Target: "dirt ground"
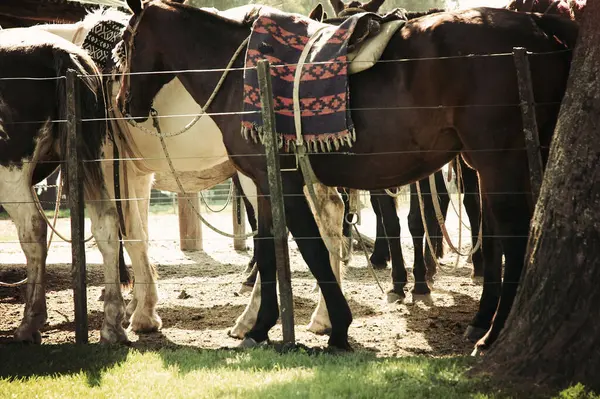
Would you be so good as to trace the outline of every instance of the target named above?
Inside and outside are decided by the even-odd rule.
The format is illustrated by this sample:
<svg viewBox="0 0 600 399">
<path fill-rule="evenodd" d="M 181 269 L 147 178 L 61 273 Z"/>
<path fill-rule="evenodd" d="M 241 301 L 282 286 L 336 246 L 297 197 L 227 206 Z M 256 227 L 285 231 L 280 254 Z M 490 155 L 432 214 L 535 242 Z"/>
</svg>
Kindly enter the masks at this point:
<svg viewBox="0 0 600 399">
<path fill-rule="evenodd" d="M 150 215 L 150 257 L 157 267 L 160 278 L 158 311 L 163 321 L 163 329 L 158 333 L 139 335 L 129 332 L 131 340 L 139 347 L 175 345 L 215 348 L 236 346 L 239 342 L 226 334 L 244 307 L 250 295 L 238 293 L 251 252 L 235 252 L 231 241 L 204 227 L 204 252 L 183 252 L 179 250 L 177 217 L 173 212 Z M 446 265 L 437 275 L 431 303 L 413 302 L 410 293 L 403 304 L 388 304 L 368 269 L 362 252 L 355 251 L 347 271 L 343 287 L 354 317 L 349 333 L 354 348 L 377 352 L 378 356 L 400 356 L 414 354 L 438 356 L 469 353 L 472 346 L 461 336 L 476 310 L 481 288 L 470 280 L 471 265 L 462 258 L 458 267 L 454 268 L 455 256 L 447 251 L 442 263 Z M 54 242 L 48 256 L 47 278 L 48 321 L 42 333 L 43 342 L 48 344 L 74 341 L 73 298 L 70 288 L 70 246 L 62 242 Z M 305 330 L 318 299 L 318 294 L 312 291 L 314 281 L 294 242 L 290 240 L 290 253 L 295 301 L 296 336 L 298 342 L 312 347 L 326 345 L 327 337 L 314 335 Z M 25 277 L 25 259 L 18 242 L 14 225 L 7 219 L 0 222 L 0 280 L 11 282 Z M 101 256 L 93 241 L 86 244 L 88 268 L 88 303 L 90 338 L 92 342 L 98 341 L 102 317 L 102 302 L 98 301 L 102 286 Z M 23 314 L 23 288 L 0 288 L 0 343 L 9 341 Z M 402 203 L 398 210 L 402 225 L 402 248 L 405 261 L 412 266 L 413 250 L 406 222 L 407 206 Z M 228 232 L 232 230 L 231 213 L 229 209 L 219 214 L 204 213 L 211 222 Z M 361 231 L 370 236 L 375 235 L 374 214 L 367 208 L 362 211 Z M 458 221 L 455 213 L 450 209 L 448 222 L 449 230 L 457 244 Z M 387 291 L 390 287 L 390 268 L 375 272 Z M 58 230 L 68 233 L 69 219 L 59 219 Z M 271 333 L 270 339 L 281 340 L 281 329 L 278 324 Z M 463 249 L 469 248 L 469 231 L 463 228 Z M 190 297 L 179 299 L 183 289 Z"/>
</svg>

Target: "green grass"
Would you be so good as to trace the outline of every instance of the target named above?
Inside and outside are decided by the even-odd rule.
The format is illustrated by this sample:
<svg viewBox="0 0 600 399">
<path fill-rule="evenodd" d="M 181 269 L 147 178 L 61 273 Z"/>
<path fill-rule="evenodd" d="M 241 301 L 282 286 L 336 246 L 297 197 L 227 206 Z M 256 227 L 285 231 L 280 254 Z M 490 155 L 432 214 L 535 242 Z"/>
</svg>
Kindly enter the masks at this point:
<svg viewBox="0 0 600 399">
<path fill-rule="evenodd" d="M 336 355 L 320 353 L 310 354 L 302 350 L 281 355 L 270 348 L 245 351 L 223 350 L 205 350 L 183 347 L 153 351 L 132 349 L 120 346 L 85 345 L 60 345 L 24 346 L 15 344 L 0 346 L 0 398 L 161 398 L 204 398 L 225 397 L 290 398 L 437 398 L 449 399 L 456 398 L 553 397 L 561 399 L 600 399 L 600 397 L 587 392 L 583 386 L 577 385 L 553 395 L 528 392 L 505 385 L 500 389 L 484 378 L 468 378 L 467 373 L 475 360 L 467 357 L 441 358 L 415 357 L 377 359 L 372 353 L 363 352 Z"/>
<path fill-rule="evenodd" d="M 311 355 L 301 351 L 282 355 L 267 349 L 242 352 L 227 350 L 166 349 L 155 351 L 141 351 L 121 347 L 60 345 L 56 346 L 29 346 L 11 345 L 0 349 L 0 397 L 23 398 L 50 398 L 75 397 L 98 398 L 134 397 L 153 398 L 255 397 L 266 398 L 312 397 L 395 398 L 435 398 L 498 397 L 497 393 L 481 380 L 469 380 L 464 375 L 472 362 L 467 358 L 406 358 L 380 359 L 369 353 L 334 355 L 325 354 Z"/>
</svg>

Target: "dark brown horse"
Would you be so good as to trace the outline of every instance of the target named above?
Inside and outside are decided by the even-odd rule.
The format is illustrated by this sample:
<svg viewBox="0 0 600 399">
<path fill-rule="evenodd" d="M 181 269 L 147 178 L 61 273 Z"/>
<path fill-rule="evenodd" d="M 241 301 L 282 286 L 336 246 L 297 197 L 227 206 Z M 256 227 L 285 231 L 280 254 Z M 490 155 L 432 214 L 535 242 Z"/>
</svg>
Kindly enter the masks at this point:
<svg viewBox="0 0 600 399">
<path fill-rule="evenodd" d="M 522 268 L 533 206 L 522 129 L 516 76 L 511 55 L 513 47 L 522 46 L 533 52 L 531 63 L 541 144 L 547 147 L 551 138 L 570 67 L 570 52 L 565 50 L 574 44 L 578 27 L 569 21 L 551 16 L 529 15 L 501 9 L 478 8 L 433 15 L 409 21 L 391 40 L 377 66 L 349 77 L 352 116 L 356 132 L 356 143 L 342 152 L 310 155 L 310 160 L 317 178 L 326 185 L 368 190 L 399 186 L 421 179 L 439 169 L 459 153 L 479 172 L 482 195 L 496 224 L 495 230 L 502 238 L 506 267 L 502 295 L 493 325 L 480 345 L 492 344 L 502 328 L 513 302 Z M 147 119 L 153 98 L 161 87 L 177 76 L 199 104 L 205 104 L 222 73 L 185 73 L 168 71 L 223 68 L 250 33 L 250 24 L 234 22 L 204 11 L 171 2 L 128 0 L 134 14 L 124 35 L 127 58 L 127 71 L 138 74 L 126 75 L 119 98 L 133 117 Z M 270 199 L 263 145 L 246 141 L 240 134 L 241 115 L 221 115 L 213 115 L 224 136 L 224 143 L 236 166 L 256 182 L 259 193 L 259 245 L 257 256 L 262 282 L 262 301 L 256 324 L 247 335 L 245 344 L 265 341 L 279 317 L 275 286 L 276 276 Z M 302 192 L 303 179 L 299 172 L 282 173 L 287 225 L 311 271 L 315 275 L 327 304 L 332 325 L 329 346 L 348 349 L 348 328 L 352 320 L 351 312 L 331 269 L 327 248 L 318 236 L 318 228 Z M 208 112 L 240 111 L 243 97 L 242 70 L 232 70 Z M 294 155 L 281 154 L 282 168 L 295 168 Z M 424 274 L 417 279 L 416 285 L 426 284 Z M 243 59 L 237 59 L 233 66 L 243 67 Z M 161 74 L 143 73 L 152 71 L 165 71 Z"/>
</svg>

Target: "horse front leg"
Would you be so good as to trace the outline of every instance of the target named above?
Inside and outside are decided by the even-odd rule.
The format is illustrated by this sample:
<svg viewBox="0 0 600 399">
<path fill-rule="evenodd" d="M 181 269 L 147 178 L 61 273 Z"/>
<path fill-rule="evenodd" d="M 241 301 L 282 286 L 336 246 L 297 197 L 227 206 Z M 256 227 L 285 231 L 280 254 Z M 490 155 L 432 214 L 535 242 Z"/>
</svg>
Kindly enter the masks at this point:
<svg viewBox="0 0 600 399">
<path fill-rule="evenodd" d="M 376 224 L 376 234 L 373 252 L 370 257 L 370 261 L 374 269 L 385 269 L 391 258 L 390 253 L 390 244 L 389 240 L 391 232 L 387 232 L 384 219 L 393 215 L 384 214 L 384 208 L 388 202 L 387 196 L 393 201 L 385 192 L 384 190 L 372 190 L 370 193 L 370 200 L 372 208 L 375 214 Z"/>
<path fill-rule="evenodd" d="M 295 239 L 303 258 L 317 281 L 325 302 L 331 325 L 331 334 L 328 342 L 329 346 L 344 350 L 350 350 L 351 348 L 348 342 L 348 329 L 352 319 L 351 311 L 343 294 L 339 283 L 331 265 L 329 252 L 320 234 L 318 226 L 312 213 L 306 197 L 298 194 L 302 193 L 302 183 L 287 178 L 283 180 L 285 195 L 286 193 L 285 207 L 287 226 Z M 342 229 L 340 225 L 335 228 Z"/>
<path fill-rule="evenodd" d="M 531 196 L 528 181 L 515 180 L 514 176 L 523 175 L 522 170 L 527 168 L 526 162 L 522 163 L 514 160 L 509 160 L 498 164 L 492 169 L 479 169 L 482 193 L 493 212 L 494 230 L 501 238 L 505 259 L 504 277 L 502 283 L 500 300 L 489 331 L 475 346 L 480 349 L 485 349 L 495 342 L 501 331 L 512 307 L 516 294 L 523 268 L 532 213 L 530 207 Z"/>
<path fill-rule="evenodd" d="M 41 343 L 40 328 L 44 326 L 47 319 L 47 313 L 45 293 L 45 270 L 47 251 L 47 245 L 46 241 L 47 231 L 46 223 L 35 206 L 28 182 L 28 178 L 24 175 L 21 179 L 3 178 L 0 187 L 0 201 L 17 227 L 20 243 L 27 261 L 27 285 L 25 307 L 23 318 L 15 333 L 15 340 L 22 342 Z M 11 184 L 15 179 L 17 184 Z M 6 168 L 1 168 L 4 173 Z"/>
<path fill-rule="evenodd" d="M 482 244 L 479 252 L 482 259 L 483 267 L 483 286 L 480 300 L 478 310 L 473 319 L 470 323 L 465 333 L 465 337 L 470 341 L 474 343 L 483 337 L 489 329 L 500 299 L 502 280 L 502 249 L 498 238 L 493 238 L 493 232 L 490 227 L 491 218 L 488 217 L 483 220 L 482 229 Z M 488 206 L 486 210 L 491 212 Z"/>
</svg>

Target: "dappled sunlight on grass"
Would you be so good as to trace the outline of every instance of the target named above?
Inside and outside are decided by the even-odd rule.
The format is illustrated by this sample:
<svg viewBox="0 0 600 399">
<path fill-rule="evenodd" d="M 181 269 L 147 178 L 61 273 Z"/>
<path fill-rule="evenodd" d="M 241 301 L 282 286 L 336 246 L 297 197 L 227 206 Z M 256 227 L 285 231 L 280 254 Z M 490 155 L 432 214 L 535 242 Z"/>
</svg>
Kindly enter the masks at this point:
<svg viewBox="0 0 600 399">
<path fill-rule="evenodd" d="M 225 350 L 203 350 L 187 347 L 180 347 L 173 350 L 141 351 L 119 346 L 77 345 L 33 346 L 9 345 L 0 348 L 0 396 L 18 398 L 42 397 L 47 398 L 81 397 L 92 398 L 138 397 L 151 398 L 274 397 L 280 398 L 297 397 L 307 398 L 336 397 L 371 398 L 496 398 L 521 396 L 494 387 L 485 379 L 466 378 L 474 359 L 461 357 L 445 358 L 415 357 L 393 358 L 378 358 L 367 352 L 334 355 L 300 349 L 283 355 L 271 349 L 243 351 Z M 557 398 L 599 398 L 587 394 L 582 386 L 576 386 L 555 394 Z"/>
<path fill-rule="evenodd" d="M 14 397 L 117 397 L 135 397 L 142 394 L 146 398 L 183 397 L 261 396 L 276 397 L 348 397 L 414 397 L 417 392 L 430 392 L 435 397 L 463 397 L 472 390 L 477 390 L 477 381 L 468 380 L 463 376 L 471 361 L 462 358 L 450 359 L 406 358 L 380 359 L 369 353 L 361 352 L 341 355 L 309 354 L 302 350 L 284 355 L 268 349 L 243 352 L 228 350 L 200 350 L 188 348 L 142 352 L 121 347 L 60 345 L 56 346 L 23 346 L 16 345 L 0 349 L 0 356 L 3 360 L 0 370 L 0 391 Z"/>
</svg>

